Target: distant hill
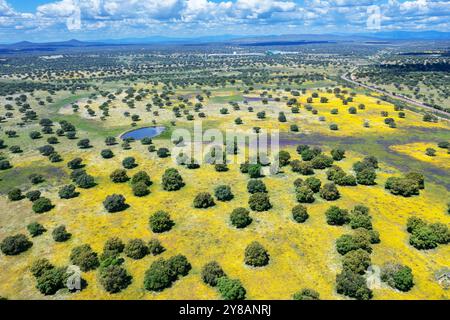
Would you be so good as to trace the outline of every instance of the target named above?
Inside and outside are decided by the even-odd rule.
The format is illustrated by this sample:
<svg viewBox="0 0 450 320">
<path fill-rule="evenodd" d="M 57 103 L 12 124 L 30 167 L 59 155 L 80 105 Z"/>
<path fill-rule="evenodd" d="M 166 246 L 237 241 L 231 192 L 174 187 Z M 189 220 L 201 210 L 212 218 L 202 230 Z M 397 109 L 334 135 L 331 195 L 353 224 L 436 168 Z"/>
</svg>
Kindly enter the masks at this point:
<svg viewBox="0 0 450 320">
<path fill-rule="evenodd" d="M 250 46 L 269 46 L 292 45 L 300 45 L 318 43 L 327 43 L 364 41 L 370 43 L 380 43 L 383 41 L 404 41 L 409 40 L 413 41 L 424 40 L 446 40 L 450 41 L 450 32 L 426 31 L 417 32 L 401 31 L 392 31 L 388 32 L 381 32 L 354 34 L 341 33 L 335 34 L 298 34 L 276 35 L 252 36 L 226 35 L 196 37 L 192 38 L 155 36 L 141 38 L 107 39 L 95 41 L 81 41 L 74 39 L 66 41 L 55 42 L 37 43 L 26 41 L 17 42 L 17 43 L 0 45 L 0 54 L 5 54 L 35 52 L 49 52 L 67 49 L 82 48 L 111 47 L 122 46 L 168 44 L 178 45 L 195 44 L 201 45 L 211 43 Z"/>
</svg>

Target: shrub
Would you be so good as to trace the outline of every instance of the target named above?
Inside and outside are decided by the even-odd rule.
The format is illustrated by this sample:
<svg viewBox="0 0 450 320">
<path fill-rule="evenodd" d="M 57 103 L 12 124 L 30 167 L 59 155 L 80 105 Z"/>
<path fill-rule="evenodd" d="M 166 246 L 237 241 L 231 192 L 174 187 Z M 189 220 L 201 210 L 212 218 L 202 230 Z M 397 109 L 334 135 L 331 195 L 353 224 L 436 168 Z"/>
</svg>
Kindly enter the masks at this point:
<svg viewBox="0 0 450 320">
<path fill-rule="evenodd" d="M 79 246 L 73 248 L 70 255 L 70 259 L 71 263 L 80 267 L 81 271 L 85 272 L 96 269 L 99 265 L 99 261 L 97 255 L 87 243 L 83 245 Z"/>
<path fill-rule="evenodd" d="M 152 263 L 149 268 L 145 273 L 144 280 L 144 286 L 146 290 L 153 291 L 161 291 L 171 286 L 173 280 L 169 269 L 168 264 L 164 259 L 160 258 Z"/>
<path fill-rule="evenodd" d="M 425 187 L 424 175 L 416 172 L 410 172 L 404 175 L 405 178 L 416 182 L 419 188 L 420 189 L 424 189 Z"/>
<path fill-rule="evenodd" d="M 393 288 L 400 290 L 405 292 L 410 290 L 414 285 L 413 277 L 411 268 L 400 264 L 390 263 L 385 263 L 381 269 L 381 280 L 386 283 Z"/>
<path fill-rule="evenodd" d="M 300 291 L 296 292 L 293 296 L 293 300 L 320 300 L 320 296 L 318 292 L 314 290 L 306 288 Z"/>
<path fill-rule="evenodd" d="M 40 235 L 44 233 L 46 230 L 43 225 L 40 224 L 36 222 L 33 222 L 27 225 L 27 229 L 32 237 L 35 237 Z"/>
<path fill-rule="evenodd" d="M 417 249 L 421 250 L 432 249 L 437 247 L 438 243 L 437 238 L 431 227 L 427 225 L 423 225 L 414 229 L 410 237 L 409 243 Z"/>
<path fill-rule="evenodd" d="M 121 239 L 120 239 L 116 237 L 111 237 L 113 238 L 110 238 L 105 242 L 104 249 L 103 248 L 104 253 L 108 253 L 108 255 L 113 256 L 117 255 L 123 252 L 125 246 Z"/>
<path fill-rule="evenodd" d="M 73 170 L 82 168 L 85 166 L 82 163 L 82 159 L 80 158 L 77 158 L 73 159 L 67 163 L 68 168 Z"/>
<path fill-rule="evenodd" d="M 341 149 L 335 149 L 331 150 L 331 155 L 334 161 L 339 161 L 345 158 L 345 150 Z"/>
<path fill-rule="evenodd" d="M 217 287 L 219 292 L 224 300 L 244 300 L 246 295 L 246 291 L 239 280 L 237 279 L 231 279 L 227 277 L 222 277 L 217 280 Z"/>
<path fill-rule="evenodd" d="M 289 164 L 289 160 L 291 159 L 291 155 L 287 151 L 281 150 L 278 154 L 279 165 L 281 166 L 285 166 Z"/>
<path fill-rule="evenodd" d="M 250 179 L 247 184 L 247 188 L 248 192 L 252 194 L 257 193 L 267 193 L 267 189 L 266 186 L 262 180 L 256 179 Z"/>
<path fill-rule="evenodd" d="M 176 191 L 180 189 L 185 185 L 181 176 L 178 171 L 178 170 L 172 168 L 168 168 L 163 175 L 162 180 L 163 189 L 167 191 Z"/>
<path fill-rule="evenodd" d="M 429 226 L 433 232 L 436 238 L 437 243 L 442 244 L 446 244 L 450 242 L 450 231 L 447 226 L 447 225 L 440 223 L 434 223 L 429 225 Z"/>
<path fill-rule="evenodd" d="M 311 175 L 315 173 L 311 164 L 307 162 L 301 162 L 297 160 L 292 160 L 291 163 L 292 171 L 295 172 L 299 173 L 303 175 Z"/>
<path fill-rule="evenodd" d="M 45 178 L 42 175 L 38 174 L 32 174 L 28 177 L 30 181 L 33 185 L 40 184 L 40 183 L 45 182 Z"/>
<path fill-rule="evenodd" d="M 331 167 L 333 163 L 333 159 L 332 158 L 322 154 L 319 154 L 311 160 L 312 167 L 315 169 L 324 169 L 328 167 Z"/>
<path fill-rule="evenodd" d="M 325 212 L 327 223 L 330 225 L 335 225 L 340 226 L 345 224 L 349 222 L 349 218 L 348 211 L 340 208 L 336 206 L 332 206 Z"/>
<path fill-rule="evenodd" d="M 252 220 L 247 209 L 243 208 L 235 208 L 230 215 L 230 218 L 231 224 L 237 228 L 244 228 L 250 224 L 251 224 Z"/>
<path fill-rule="evenodd" d="M 141 141 L 141 144 L 144 145 L 151 145 L 153 143 L 152 139 L 148 137 L 144 137 Z"/>
<path fill-rule="evenodd" d="M 321 181 L 318 179 L 314 177 L 310 177 L 305 180 L 304 184 L 308 187 L 315 193 L 319 192 L 320 190 L 321 185 Z"/>
<path fill-rule="evenodd" d="M 144 171 L 140 171 L 133 175 L 133 176 L 131 180 L 131 184 L 133 185 L 138 183 L 142 183 L 146 185 L 146 186 L 150 186 L 152 183 L 152 182 L 149 175 Z"/>
<path fill-rule="evenodd" d="M 215 203 L 213 198 L 210 193 L 204 192 L 202 192 L 198 194 L 197 195 L 194 199 L 193 204 L 195 208 L 203 208 L 203 209 L 211 207 L 215 205 Z"/>
<path fill-rule="evenodd" d="M 186 257 L 182 255 L 176 255 L 171 257 L 167 260 L 168 268 L 169 268 L 172 279 L 175 280 L 179 277 L 187 275 L 191 269 L 191 265 L 188 261 Z"/>
<path fill-rule="evenodd" d="M 136 161 L 134 157 L 126 157 L 122 162 L 123 167 L 127 169 L 132 169 L 136 167 L 137 166 Z"/>
<path fill-rule="evenodd" d="M 293 218 L 296 222 L 301 223 L 305 222 L 309 217 L 308 213 L 307 212 L 307 208 L 301 205 L 296 205 L 296 206 L 292 208 L 292 214 Z"/>
<path fill-rule="evenodd" d="M 93 177 L 87 174 L 81 174 L 83 175 L 79 175 L 75 180 L 76 185 L 81 188 L 86 189 L 88 189 L 93 187 L 96 185 Z"/>
<path fill-rule="evenodd" d="M 170 216 L 167 212 L 163 211 L 156 211 L 149 219 L 149 225 L 151 230 L 156 233 L 160 233 L 168 231 L 174 226 L 174 222 L 171 220 Z"/>
<path fill-rule="evenodd" d="M 160 158 L 166 158 L 170 156 L 170 152 L 169 149 L 165 148 L 159 148 L 157 151 L 157 156 Z"/>
<path fill-rule="evenodd" d="M 52 231 L 52 236 L 55 241 L 58 242 L 64 242 L 70 239 L 71 235 L 71 234 L 67 232 L 66 227 L 63 225 L 61 225 L 57 227 Z"/>
<path fill-rule="evenodd" d="M 128 206 L 125 201 L 126 201 L 125 197 L 122 195 L 114 194 L 106 197 L 106 198 L 103 202 L 104 207 L 108 212 L 112 213 L 119 212 L 125 210 Z"/>
<path fill-rule="evenodd" d="M 101 154 L 102 158 L 106 159 L 110 159 L 114 157 L 114 154 L 112 150 L 108 149 L 105 149 L 101 151 Z"/>
<path fill-rule="evenodd" d="M 350 225 L 352 229 L 365 228 L 363 229 L 371 230 L 372 226 L 371 217 L 367 214 L 362 213 L 357 211 L 357 212 L 352 213 L 350 216 Z"/>
<path fill-rule="evenodd" d="M 262 176 L 261 173 L 261 165 L 259 164 L 252 164 L 248 166 L 248 173 L 250 177 L 250 178 L 254 179 L 256 178 L 260 178 Z"/>
<path fill-rule="evenodd" d="M 364 274 L 367 269 L 371 264 L 370 254 L 366 251 L 362 249 L 358 249 L 349 252 L 344 255 L 343 260 L 343 270 L 349 271 L 360 274 Z"/>
<path fill-rule="evenodd" d="M 77 142 L 77 146 L 81 149 L 84 149 L 91 148 L 90 141 L 89 139 L 82 139 Z"/>
<path fill-rule="evenodd" d="M 164 247 L 163 247 L 158 239 L 151 239 L 148 244 L 148 252 L 153 255 L 157 255 L 160 254 L 165 251 Z"/>
<path fill-rule="evenodd" d="M 331 201 L 336 200 L 340 198 L 340 194 L 334 183 L 328 183 L 324 185 L 323 185 L 321 189 L 320 190 L 320 196 L 324 199 L 328 201 Z"/>
<path fill-rule="evenodd" d="M 354 235 L 349 235 L 347 234 L 343 235 L 336 240 L 336 248 L 338 252 L 342 255 L 344 255 L 349 252 L 358 249 L 362 249 L 370 253 L 372 250 L 370 246 L 371 242 L 370 236 L 368 233 L 364 234 L 363 233 L 359 233 Z"/>
<path fill-rule="evenodd" d="M 400 195 L 404 197 L 409 197 L 413 195 L 418 195 L 420 191 L 419 184 L 415 181 L 410 179 L 395 177 L 389 177 L 386 182 L 385 187 L 388 190 L 393 194 L 396 195 Z"/>
<path fill-rule="evenodd" d="M 4 160 L 0 160 L 0 169 L 1 171 L 6 170 L 12 168 L 12 167 L 11 163 L 7 160 L 3 159 Z"/>
<path fill-rule="evenodd" d="M 356 273 L 349 271 L 345 270 L 336 276 L 336 284 L 337 292 L 346 296 L 360 300 L 369 300 L 372 296 L 372 292 L 367 286 L 366 281 L 364 277 Z"/>
<path fill-rule="evenodd" d="M 227 185 L 221 185 L 217 187 L 216 187 L 214 191 L 216 199 L 220 201 L 229 201 L 233 199 L 234 197 L 233 192 L 232 194 L 231 188 Z"/>
<path fill-rule="evenodd" d="M 0 248 L 3 254 L 8 255 L 17 255 L 28 250 L 33 244 L 25 235 L 21 234 L 16 234 L 18 235 L 10 236 L 6 237 L 0 244 Z"/>
<path fill-rule="evenodd" d="M 33 202 L 40 198 L 41 196 L 41 192 L 38 190 L 33 190 L 28 192 L 27 192 L 25 196 L 26 196 L 26 198 L 32 202 Z"/>
<path fill-rule="evenodd" d="M 149 194 L 150 192 L 146 184 L 142 182 L 140 182 L 132 185 L 132 189 L 134 196 L 141 197 L 143 197 Z"/>
<path fill-rule="evenodd" d="M 127 171 L 123 169 L 116 169 L 118 170 L 114 170 L 110 175 L 110 178 L 112 182 L 117 183 L 123 183 L 128 181 L 129 179 L 128 174 L 127 176 Z"/>
<path fill-rule="evenodd" d="M 227 164 L 215 164 L 214 167 L 217 172 L 225 172 L 229 170 Z"/>
<path fill-rule="evenodd" d="M 12 188 L 8 193 L 8 199 L 11 201 L 19 201 L 23 199 L 24 198 L 21 190 L 17 188 Z"/>
<path fill-rule="evenodd" d="M 268 264 L 270 258 L 268 253 L 264 247 L 259 243 L 255 241 L 254 241 L 247 246 L 245 250 L 245 258 L 244 260 L 245 264 L 255 267 L 260 267 L 264 266 Z"/>
<path fill-rule="evenodd" d="M 43 146 L 39 148 L 38 149 L 41 154 L 41 155 L 46 156 L 50 156 L 53 152 L 54 154 L 55 150 L 54 147 L 53 147 L 49 145 L 44 145 L 46 146 Z"/>
<path fill-rule="evenodd" d="M 117 265 L 110 265 L 100 270 L 100 280 L 99 278 L 101 284 L 107 292 L 112 293 L 116 293 L 121 291 L 126 288 L 131 284 L 132 278 L 128 273 L 125 268 Z"/>
<path fill-rule="evenodd" d="M 375 181 L 376 177 L 376 173 L 374 169 L 370 168 L 366 168 L 362 170 L 357 172 L 356 177 L 357 183 L 363 185 L 375 185 L 376 183 Z"/>
<path fill-rule="evenodd" d="M 43 272 L 41 276 L 37 277 L 37 283 L 36 287 L 42 294 L 47 295 L 54 295 L 57 291 L 66 287 L 66 281 L 68 277 L 67 268 L 53 268 L 44 272 Z"/>
<path fill-rule="evenodd" d="M 33 202 L 32 209 L 35 213 L 39 214 L 47 212 L 51 210 L 54 206 L 51 202 L 51 200 L 47 198 L 43 197 L 40 197 L 40 198 Z"/>
<path fill-rule="evenodd" d="M 124 248 L 124 252 L 126 256 L 136 260 L 141 259 L 147 255 L 148 253 L 148 248 L 145 244 L 143 240 L 139 239 L 132 239 L 126 244 Z"/>
<path fill-rule="evenodd" d="M 299 203 L 313 203 L 315 200 L 314 196 L 314 192 L 307 186 L 303 185 L 296 189 L 296 198 Z"/>
<path fill-rule="evenodd" d="M 218 280 L 219 279 L 226 276 L 225 272 L 223 270 L 217 262 L 213 261 L 206 264 L 202 267 L 201 273 L 201 277 L 204 283 L 209 285 L 213 287 L 217 286 Z"/>
<path fill-rule="evenodd" d="M 69 199 L 77 197 L 80 194 L 74 190 L 76 190 L 76 189 L 75 185 L 71 184 L 70 185 L 66 185 L 60 188 L 59 192 L 58 193 L 60 198 L 63 199 Z"/>
<path fill-rule="evenodd" d="M 339 128 L 337 124 L 333 123 L 329 125 L 330 130 L 335 131 L 339 130 Z"/>
<path fill-rule="evenodd" d="M 249 201 L 249 205 L 251 209 L 251 210 L 256 211 L 263 212 L 261 211 L 266 211 L 272 208 L 268 195 L 265 193 L 255 193 L 250 196 Z"/>
<path fill-rule="evenodd" d="M 39 277 L 45 272 L 54 268 L 54 266 L 50 263 L 48 259 L 44 258 L 40 259 L 38 259 L 33 262 L 30 268 L 30 270 L 33 276 L 35 277 Z"/>
</svg>

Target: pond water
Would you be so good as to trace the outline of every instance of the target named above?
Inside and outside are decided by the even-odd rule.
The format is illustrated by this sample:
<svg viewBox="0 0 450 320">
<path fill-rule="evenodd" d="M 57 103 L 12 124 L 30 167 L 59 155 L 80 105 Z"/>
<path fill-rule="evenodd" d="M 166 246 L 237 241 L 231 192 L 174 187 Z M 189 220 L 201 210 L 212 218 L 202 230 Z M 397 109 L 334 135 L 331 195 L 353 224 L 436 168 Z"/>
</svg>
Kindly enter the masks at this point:
<svg viewBox="0 0 450 320">
<path fill-rule="evenodd" d="M 146 128 L 141 128 L 137 129 L 127 132 L 121 136 L 121 139 L 124 140 L 128 138 L 132 138 L 136 140 L 140 140 L 147 137 L 148 138 L 153 138 L 160 135 L 162 133 L 167 129 L 164 127 L 144 127 Z"/>
</svg>

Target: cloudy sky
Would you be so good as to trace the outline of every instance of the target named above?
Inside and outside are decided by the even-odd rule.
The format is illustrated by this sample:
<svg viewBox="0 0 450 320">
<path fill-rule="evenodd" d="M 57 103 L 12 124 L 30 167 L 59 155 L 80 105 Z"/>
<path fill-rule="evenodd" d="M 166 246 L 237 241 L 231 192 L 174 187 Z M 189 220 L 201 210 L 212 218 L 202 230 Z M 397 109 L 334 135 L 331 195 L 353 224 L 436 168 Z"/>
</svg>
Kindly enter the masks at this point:
<svg viewBox="0 0 450 320">
<path fill-rule="evenodd" d="M 228 34 L 241 35 L 348 32 L 365 32 L 403 30 L 429 30 L 450 31 L 450 0 L 285 0 L 59 0 L 0 0 L 0 43 L 28 40 L 35 41 L 64 40 L 75 38 L 85 40 L 138 37 L 154 36 L 187 37 Z"/>
</svg>

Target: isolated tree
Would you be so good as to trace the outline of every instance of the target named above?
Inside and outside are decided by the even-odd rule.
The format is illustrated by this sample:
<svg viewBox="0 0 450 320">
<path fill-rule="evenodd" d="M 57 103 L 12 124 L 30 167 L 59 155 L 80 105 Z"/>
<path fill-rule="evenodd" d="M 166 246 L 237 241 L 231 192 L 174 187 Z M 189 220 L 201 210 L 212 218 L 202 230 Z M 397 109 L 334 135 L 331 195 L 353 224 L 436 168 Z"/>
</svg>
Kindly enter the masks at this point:
<svg viewBox="0 0 450 320">
<path fill-rule="evenodd" d="M 106 198 L 103 202 L 104 207 L 108 212 L 112 213 L 119 212 L 124 210 L 129 206 L 126 204 L 126 200 L 124 196 L 122 195 L 117 194 L 113 194 L 106 197 Z"/>
<path fill-rule="evenodd" d="M 204 283 L 209 285 L 213 287 L 217 286 L 218 280 L 219 278 L 227 276 L 223 270 L 217 262 L 213 261 L 206 264 L 202 267 L 201 274 L 202 279 Z"/>
<path fill-rule="evenodd" d="M 227 277 L 222 277 L 217 280 L 217 287 L 220 294 L 224 300 L 244 300 L 246 296 L 246 291 L 239 280 L 237 279 L 231 279 Z"/>
<path fill-rule="evenodd" d="M 3 254 L 8 255 L 17 255 L 28 250 L 33 244 L 25 235 L 21 234 L 17 234 L 17 235 L 5 237 L 0 244 L 0 248 Z"/>
<path fill-rule="evenodd" d="M 386 283 L 393 288 L 400 290 L 405 292 L 410 290 L 414 285 L 412 270 L 407 266 L 395 263 L 389 262 L 382 266 L 381 271 L 381 280 Z"/>
<path fill-rule="evenodd" d="M 219 185 L 214 189 L 214 193 L 217 200 L 222 201 L 229 201 L 233 199 L 234 197 L 234 196 L 231 190 L 230 186 L 226 185 Z"/>
<path fill-rule="evenodd" d="M 149 217 L 149 225 L 151 230 L 156 233 L 160 233 L 168 231 L 173 227 L 174 223 L 171 219 L 169 214 L 167 212 L 163 211 L 158 211 Z"/>
<path fill-rule="evenodd" d="M 334 183 L 327 183 L 322 186 L 320 190 L 320 196 L 324 199 L 328 201 L 330 201 L 337 200 L 339 197 L 340 199 L 340 194 Z"/>
<path fill-rule="evenodd" d="M 272 208 L 268 195 L 265 193 L 255 193 L 250 196 L 249 201 L 249 205 L 251 209 L 251 210 L 260 212 L 262 211 L 266 211 Z"/>
<path fill-rule="evenodd" d="M 336 289 L 339 294 L 342 294 L 347 296 L 353 298 L 360 300 L 369 300 L 372 296 L 372 292 L 367 286 L 366 279 L 362 276 L 356 273 L 346 270 L 336 276 Z"/>
<path fill-rule="evenodd" d="M 73 248 L 70 255 L 70 260 L 72 264 L 79 266 L 82 271 L 85 272 L 96 269 L 100 264 L 97 255 L 88 244 L 84 244 Z"/>
<path fill-rule="evenodd" d="M 147 255 L 148 253 L 148 248 L 142 239 L 132 239 L 125 245 L 124 252 L 127 257 L 137 260 L 141 259 Z"/>
<path fill-rule="evenodd" d="M 255 267 L 261 267 L 267 265 L 269 262 L 269 255 L 265 248 L 258 242 L 254 241 L 247 246 L 245 250 L 245 258 L 244 260 L 245 264 Z"/>
<path fill-rule="evenodd" d="M 193 204 L 195 208 L 203 208 L 203 209 L 211 207 L 215 205 L 215 203 L 213 198 L 210 193 L 204 192 L 200 192 L 202 193 L 198 193 L 194 199 Z"/>
<path fill-rule="evenodd" d="M 67 232 L 66 227 L 63 225 L 61 225 L 57 227 L 52 231 L 52 236 L 55 241 L 58 242 L 64 242 L 70 239 L 71 235 L 71 234 Z"/>
<path fill-rule="evenodd" d="M 230 215 L 230 220 L 231 224 L 237 228 L 244 228 L 250 224 L 251 224 L 252 220 L 247 209 L 243 208 L 235 208 Z"/>
<path fill-rule="evenodd" d="M 296 206 L 292 208 L 292 214 L 293 218 L 296 222 L 301 223 L 305 222 L 309 217 L 309 216 L 307 212 L 307 208 L 305 206 L 301 205 L 296 205 Z"/>
<path fill-rule="evenodd" d="M 327 223 L 330 225 L 335 225 L 340 226 L 345 224 L 349 222 L 349 218 L 348 211 L 344 209 L 340 209 L 340 208 L 336 206 L 332 206 L 325 212 Z"/>
<path fill-rule="evenodd" d="M 39 214 L 47 212 L 51 210 L 54 206 L 51 201 L 51 200 L 45 197 L 40 197 L 40 198 L 33 202 L 32 209 L 35 213 Z"/>
<path fill-rule="evenodd" d="M 297 292 L 293 295 L 293 300 L 320 300 L 320 296 L 318 292 L 312 289 L 305 288 Z"/>
<path fill-rule="evenodd" d="M 176 191 L 180 189 L 185 185 L 183 180 L 177 169 L 172 168 L 168 168 L 163 175 L 162 180 L 163 189 L 167 191 Z"/>
<path fill-rule="evenodd" d="M 248 181 L 247 186 L 247 191 L 252 194 L 257 193 L 267 193 L 267 189 L 266 186 L 262 180 L 256 179 L 252 179 Z"/>
</svg>

